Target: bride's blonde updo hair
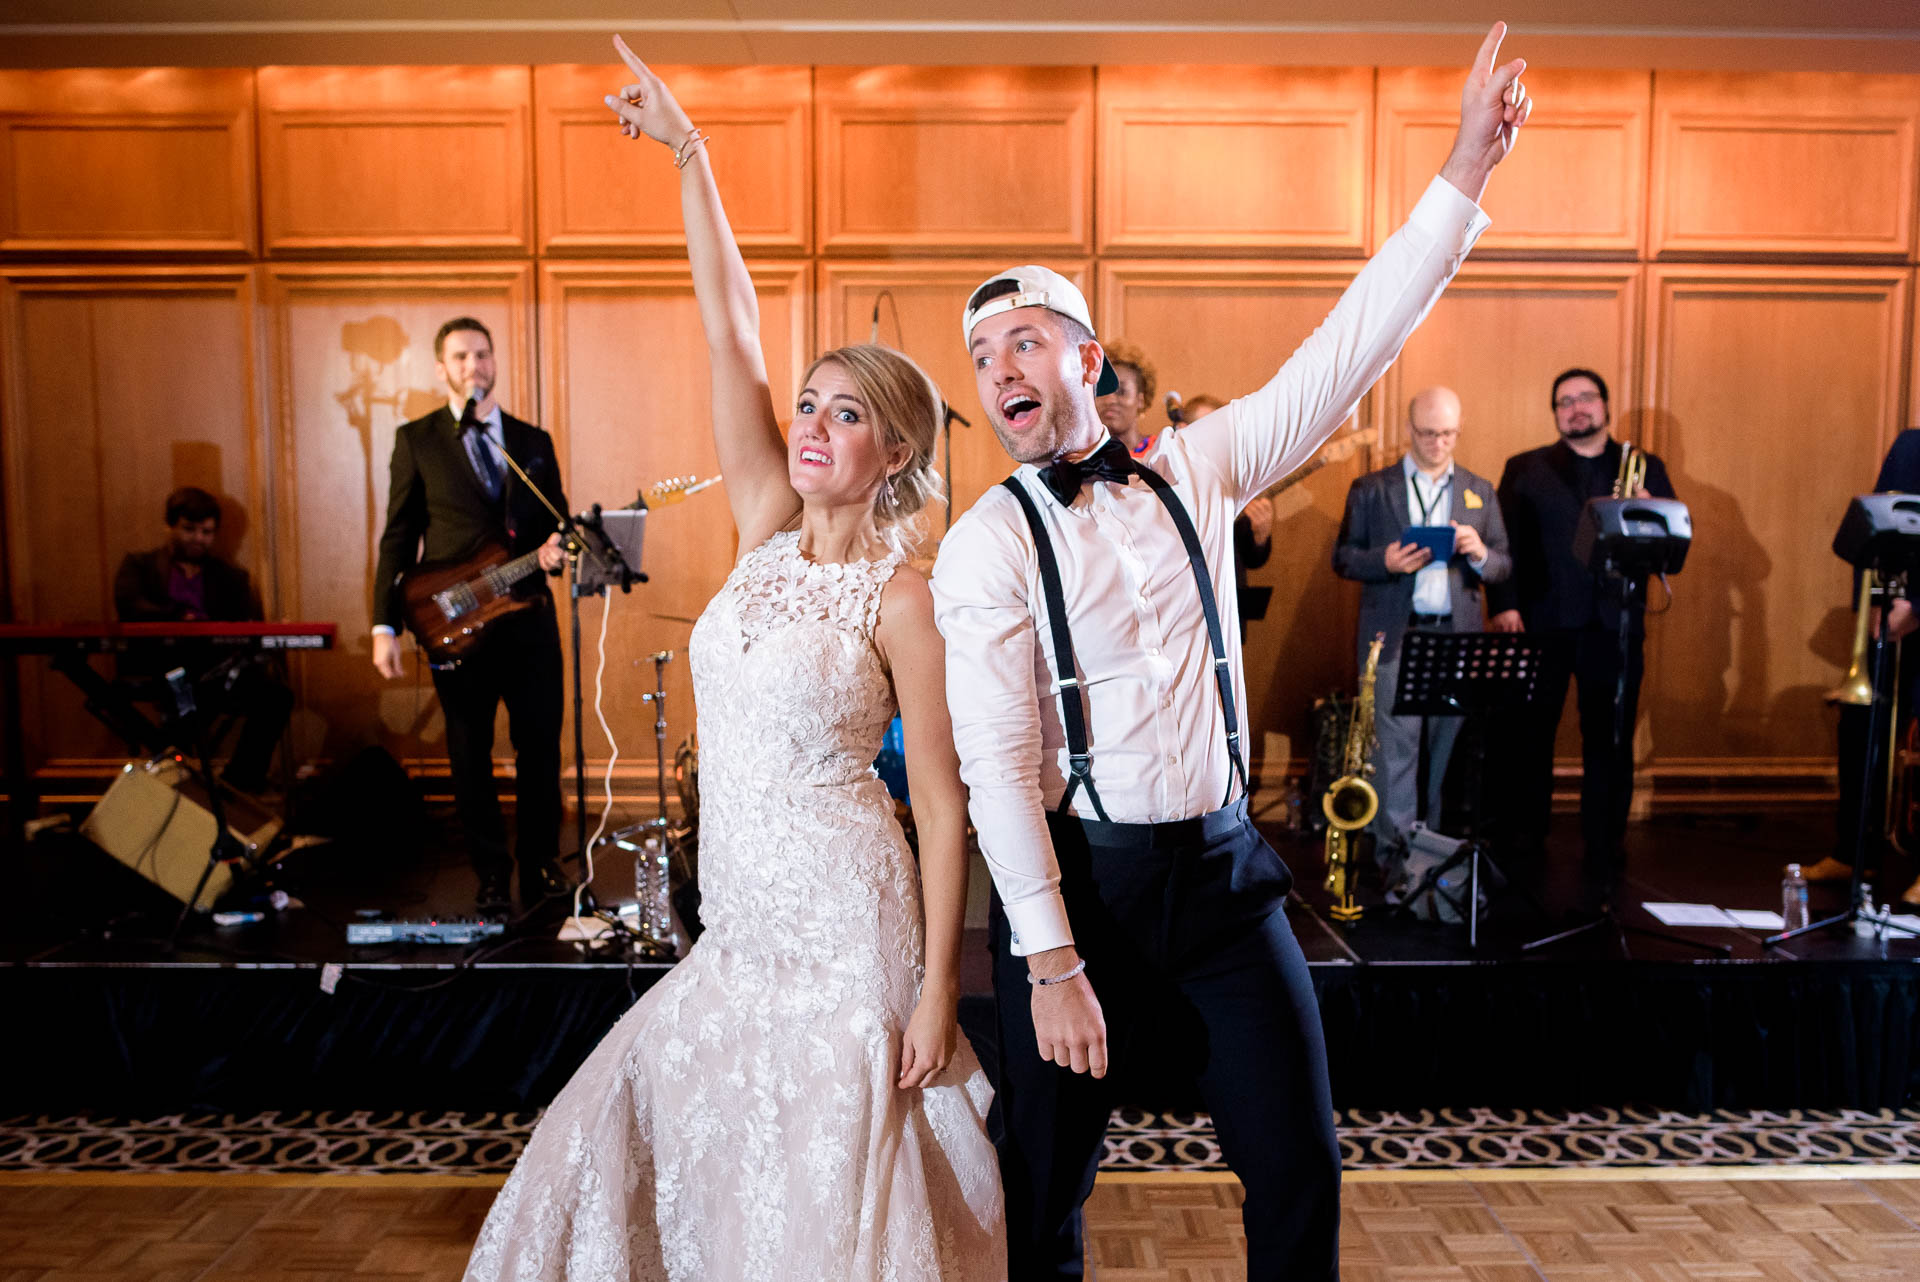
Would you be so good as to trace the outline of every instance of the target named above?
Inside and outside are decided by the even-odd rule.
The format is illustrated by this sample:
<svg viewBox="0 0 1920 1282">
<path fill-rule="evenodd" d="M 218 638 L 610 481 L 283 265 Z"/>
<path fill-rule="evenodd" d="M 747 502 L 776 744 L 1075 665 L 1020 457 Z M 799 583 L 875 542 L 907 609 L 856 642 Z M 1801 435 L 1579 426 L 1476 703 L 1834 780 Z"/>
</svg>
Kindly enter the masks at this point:
<svg viewBox="0 0 1920 1282">
<path fill-rule="evenodd" d="M 944 416 L 944 402 L 931 378 L 903 352 L 877 344 L 854 344 L 824 352 L 807 368 L 800 385 L 809 385 L 816 370 L 827 363 L 837 364 L 853 380 L 883 454 L 889 455 L 899 446 L 907 447 L 908 460 L 879 490 L 873 504 L 878 532 L 893 552 L 907 555 L 919 537 L 913 519 L 931 502 L 944 494 L 943 482 L 933 467 L 933 453 Z"/>
</svg>

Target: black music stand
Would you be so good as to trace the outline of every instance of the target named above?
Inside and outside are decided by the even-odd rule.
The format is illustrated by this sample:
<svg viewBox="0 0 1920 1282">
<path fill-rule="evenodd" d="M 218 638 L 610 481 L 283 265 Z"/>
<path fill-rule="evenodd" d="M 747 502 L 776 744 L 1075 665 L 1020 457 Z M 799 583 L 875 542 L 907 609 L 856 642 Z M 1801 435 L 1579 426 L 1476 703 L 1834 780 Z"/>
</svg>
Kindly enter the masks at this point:
<svg viewBox="0 0 1920 1282">
<path fill-rule="evenodd" d="M 588 859 L 587 811 L 584 754 L 584 702 L 581 654 L 580 600 L 585 596 L 606 596 L 611 609 L 609 589 L 617 586 L 622 593 L 630 593 L 633 585 L 650 581 L 639 568 L 648 506 L 643 492 L 630 508 L 607 512 L 599 503 L 567 520 L 565 545 L 571 570 L 569 598 L 572 681 L 576 854 L 584 877 Z"/>
<path fill-rule="evenodd" d="M 1532 701 L 1549 644 L 1522 633 L 1429 631 L 1412 630 L 1402 638 L 1393 715 L 1422 717 L 1419 775 L 1424 776 L 1427 756 L 1425 719 L 1431 715 L 1464 716 L 1523 706 Z M 1467 834 L 1452 858 L 1429 871 L 1406 895 L 1402 906 L 1412 902 L 1436 880 L 1465 863 L 1470 871 L 1467 913 L 1470 947 L 1477 948 L 1480 887 L 1484 871 L 1490 885 L 1505 886 L 1508 879 L 1492 860 L 1481 837 L 1485 735 L 1474 745 Z M 1428 789 L 1425 777 L 1417 779 L 1422 806 Z"/>
<path fill-rule="evenodd" d="M 1611 744 L 1615 760 L 1627 747 L 1633 729 L 1625 717 L 1633 613 L 1636 606 L 1644 607 L 1648 578 L 1680 572 L 1691 544 L 1690 510 L 1677 500 L 1647 497 L 1589 498 L 1584 504 L 1573 538 L 1572 555 L 1594 574 L 1605 579 L 1618 599 L 1617 642 L 1618 672 L 1612 706 Z M 1728 957 L 1732 946 L 1711 943 L 1621 922 L 1609 899 L 1591 921 L 1524 943 L 1521 951 L 1528 952 L 1611 925 L 1623 953 L 1630 957 L 1629 934 L 1652 938 Z"/>
</svg>

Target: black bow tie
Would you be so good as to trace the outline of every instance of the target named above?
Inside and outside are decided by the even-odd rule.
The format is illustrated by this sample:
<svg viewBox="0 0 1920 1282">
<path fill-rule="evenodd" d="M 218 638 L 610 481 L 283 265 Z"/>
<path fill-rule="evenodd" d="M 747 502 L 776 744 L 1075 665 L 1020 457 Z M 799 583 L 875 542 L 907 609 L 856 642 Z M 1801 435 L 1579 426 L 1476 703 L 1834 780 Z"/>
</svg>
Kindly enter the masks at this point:
<svg viewBox="0 0 1920 1282">
<path fill-rule="evenodd" d="M 1131 455 L 1124 443 L 1117 438 L 1109 438 L 1107 442 L 1090 455 L 1078 461 L 1060 458 L 1039 470 L 1040 478 L 1063 506 L 1070 507 L 1084 484 L 1092 480 L 1102 480 L 1124 485 L 1137 470 Z"/>
</svg>

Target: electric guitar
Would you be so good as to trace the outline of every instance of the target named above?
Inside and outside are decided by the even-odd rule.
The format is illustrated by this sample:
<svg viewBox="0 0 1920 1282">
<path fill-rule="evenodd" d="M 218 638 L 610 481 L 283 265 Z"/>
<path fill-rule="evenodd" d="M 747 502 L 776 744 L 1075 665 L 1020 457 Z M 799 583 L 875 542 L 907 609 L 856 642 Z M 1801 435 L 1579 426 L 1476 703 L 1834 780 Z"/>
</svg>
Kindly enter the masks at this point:
<svg viewBox="0 0 1920 1282">
<path fill-rule="evenodd" d="M 481 645 L 489 628 L 503 618 L 538 605 L 540 596 L 518 596 L 512 591 L 517 584 L 540 572 L 539 548 L 514 558 L 505 546 L 491 540 L 462 560 L 420 564 L 403 574 L 398 584 L 404 622 L 435 669 L 453 669 Z M 657 482 L 641 494 L 648 510 L 680 502 L 720 481 L 718 475 L 701 480 L 689 475 Z"/>
<path fill-rule="evenodd" d="M 1347 461 L 1378 442 L 1380 429 L 1375 427 L 1348 433 L 1323 446 L 1314 456 L 1265 491 L 1263 496 L 1274 500 L 1274 522 L 1279 521 L 1311 506 L 1312 501 L 1306 491 L 1293 489 L 1302 481 L 1325 466 Z M 1280 496 L 1291 489 L 1291 497 L 1283 500 Z"/>
</svg>

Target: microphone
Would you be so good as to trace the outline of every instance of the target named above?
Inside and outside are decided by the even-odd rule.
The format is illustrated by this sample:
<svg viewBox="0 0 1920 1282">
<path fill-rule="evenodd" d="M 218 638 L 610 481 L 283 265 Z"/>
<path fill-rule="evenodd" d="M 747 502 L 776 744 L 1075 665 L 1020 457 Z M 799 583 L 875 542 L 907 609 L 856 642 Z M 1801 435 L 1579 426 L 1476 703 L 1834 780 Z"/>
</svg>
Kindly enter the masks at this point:
<svg viewBox="0 0 1920 1282">
<path fill-rule="evenodd" d="M 479 392 L 471 392 L 460 417 L 460 422 L 463 427 L 478 422 L 477 409 L 480 399 Z"/>
<path fill-rule="evenodd" d="M 1168 390 L 1165 394 L 1163 399 L 1166 413 L 1170 423 L 1176 427 L 1182 425 L 1185 421 L 1183 406 L 1183 398 L 1177 390 Z"/>
</svg>

